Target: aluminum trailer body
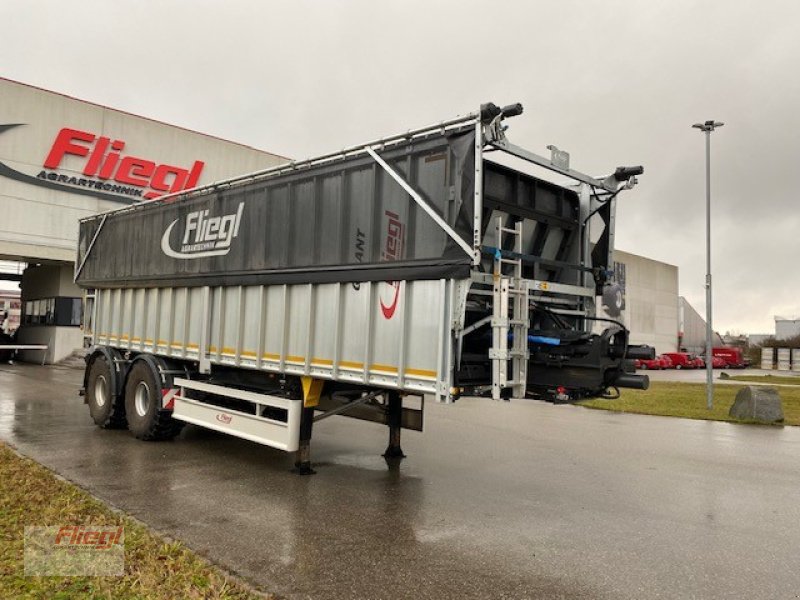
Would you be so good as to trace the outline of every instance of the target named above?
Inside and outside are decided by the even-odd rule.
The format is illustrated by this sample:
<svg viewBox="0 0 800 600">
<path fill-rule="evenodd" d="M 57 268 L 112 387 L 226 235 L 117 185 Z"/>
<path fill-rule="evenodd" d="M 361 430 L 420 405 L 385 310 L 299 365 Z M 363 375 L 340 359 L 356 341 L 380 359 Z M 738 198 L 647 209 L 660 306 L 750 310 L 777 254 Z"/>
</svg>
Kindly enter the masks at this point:
<svg viewBox="0 0 800 600">
<path fill-rule="evenodd" d="M 652 355 L 652 349 L 629 348 L 625 328 L 615 323 L 601 335 L 591 334 L 596 296 L 601 294 L 609 276 L 616 194 L 632 185 L 642 168 L 619 168 L 606 178 L 595 178 L 570 169 L 566 153 L 554 149 L 549 159 L 512 145 L 505 136 L 505 119 L 523 112 L 518 104 L 501 109 L 491 104 L 470 115 L 301 162 L 292 163 L 81 220 L 75 280 L 86 289 L 85 324 L 91 342 L 84 387 L 94 420 L 103 427 L 127 426 L 142 439 L 171 438 L 185 421 L 298 453 L 298 470 L 310 472 L 308 449 L 313 421 L 338 413 L 390 425 L 388 456 L 400 456 L 400 427 L 422 430 L 422 407 L 403 407 L 404 397 L 427 394 L 448 402 L 465 393 L 504 398 L 532 394 L 565 401 L 605 394 L 615 387 L 647 387 L 646 377 L 631 375 L 628 359 Z M 490 150 L 512 155 L 530 167 L 552 171 L 570 181 L 565 186 L 487 159 Z M 600 222 L 602 231 L 592 244 L 591 222 Z"/>
</svg>

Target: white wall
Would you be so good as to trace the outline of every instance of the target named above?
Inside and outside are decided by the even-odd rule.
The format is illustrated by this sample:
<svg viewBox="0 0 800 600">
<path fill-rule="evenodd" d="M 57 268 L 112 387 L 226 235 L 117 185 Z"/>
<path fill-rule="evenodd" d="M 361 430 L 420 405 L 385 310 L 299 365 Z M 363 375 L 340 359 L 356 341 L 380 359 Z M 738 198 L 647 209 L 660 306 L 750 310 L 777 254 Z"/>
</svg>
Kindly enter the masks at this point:
<svg viewBox="0 0 800 600">
<path fill-rule="evenodd" d="M 706 322 L 704 318 L 684 297 L 680 297 L 680 330 L 682 334 L 681 345 L 688 352 L 699 354 L 704 354 L 706 346 Z M 712 338 L 712 346 L 718 346 L 724 345 L 722 338 L 718 333 L 714 332 Z"/>
<path fill-rule="evenodd" d="M 775 338 L 778 340 L 785 340 L 800 335 L 800 319 L 788 319 L 779 317 L 775 317 Z"/>
<path fill-rule="evenodd" d="M 614 260 L 625 264 L 626 280 L 624 323 L 631 329 L 631 344 L 646 344 L 655 347 L 657 353 L 675 351 L 677 346 L 678 318 L 678 270 L 676 266 L 617 250 L 614 254 Z"/>
<path fill-rule="evenodd" d="M 24 309 L 25 301 L 55 297 L 82 297 L 83 292 L 73 281 L 73 265 L 44 265 L 40 266 L 29 266 L 23 273 L 21 301 Z M 23 325 L 18 329 L 17 340 L 18 344 L 45 344 L 49 346 L 46 358 L 47 363 L 57 362 L 67 357 L 75 350 L 81 349 L 83 345 L 83 330 L 79 327 L 60 327 L 44 325 Z M 22 351 L 22 359 L 31 362 L 42 362 L 41 351 Z"/>
<path fill-rule="evenodd" d="M 38 326 L 36 327 L 23 327 L 20 331 L 18 342 L 22 344 L 38 344 L 49 345 L 43 361 L 47 364 L 56 363 L 66 358 L 76 350 L 82 349 L 83 343 L 83 331 L 77 327 L 58 327 Z M 41 363 L 43 359 L 42 351 L 27 350 L 21 352 L 21 359 L 26 362 Z"/>
</svg>

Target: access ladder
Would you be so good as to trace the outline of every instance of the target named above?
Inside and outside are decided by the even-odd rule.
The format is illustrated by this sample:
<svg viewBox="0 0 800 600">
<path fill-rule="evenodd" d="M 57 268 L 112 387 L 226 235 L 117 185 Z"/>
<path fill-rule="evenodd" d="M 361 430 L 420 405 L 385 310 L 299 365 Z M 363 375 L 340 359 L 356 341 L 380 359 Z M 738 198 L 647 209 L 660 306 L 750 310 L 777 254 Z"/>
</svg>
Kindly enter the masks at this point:
<svg viewBox="0 0 800 600">
<path fill-rule="evenodd" d="M 520 398 L 525 396 L 529 355 L 528 346 L 529 317 L 528 296 L 528 285 L 522 274 L 522 266 L 523 220 L 517 221 L 513 229 L 504 227 L 503 218 L 498 216 L 495 228 L 496 249 L 493 262 L 493 313 L 491 322 L 493 341 L 489 356 L 492 362 L 492 396 L 495 401 L 501 399 L 503 389 L 510 388 L 512 397 Z M 513 236 L 513 258 L 503 258 L 503 239 L 505 235 Z M 509 379 L 509 364 L 512 372 Z"/>
</svg>

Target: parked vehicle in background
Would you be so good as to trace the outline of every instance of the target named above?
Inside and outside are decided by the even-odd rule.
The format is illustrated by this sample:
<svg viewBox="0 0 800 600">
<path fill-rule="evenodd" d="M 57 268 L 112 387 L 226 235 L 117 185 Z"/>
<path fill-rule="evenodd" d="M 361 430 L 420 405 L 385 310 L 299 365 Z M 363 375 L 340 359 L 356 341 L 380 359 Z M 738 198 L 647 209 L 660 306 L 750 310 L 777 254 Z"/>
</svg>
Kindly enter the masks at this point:
<svg viewBox="0 0 800 600">
<path fill-rule="evenodd" d="M 647 370 L 660 370 L 664 368 L 662 363 L 659 357 L 656 357 L 652 359 L 638 359 L 634 361 L 634 366 L 636 369 Z"/>
<path fill-rule="evenodd" d="M 659 370 L 668 369 L 673 367 L 671 360 L 667 357 L 663 355 L 660 355 L 652 359 L 638 359 L 633 362 L 636 369 L 647 370 Z"/>
<path fill-rule="evenodd" d="M 712 368 L 716 369 L 719 368 L 726 368 L 727 364 L 725 360 L 721 358 L 716 356 L 712 356 Z M 697 368 L 703 369 L 706 367 L 705 356 L 697 356 L 694 361 Z"/>
<path fill-rule="evenodd" d="M 741 348 L 733 347 L 714 347 L 712 350 L 712 355 L 723 360 L 724 362 L 723 368 L 744 368 L 749 366 L 749 359 L 745 358 Z"/>
<path fill-rule="evenodd" d="M 675 369 L 691 369 L 698 368 L 698 364 L 696 361 L 696 355 L 684 352 L 670 352 L 663 355 L 669 358 Z"/>
</svg>

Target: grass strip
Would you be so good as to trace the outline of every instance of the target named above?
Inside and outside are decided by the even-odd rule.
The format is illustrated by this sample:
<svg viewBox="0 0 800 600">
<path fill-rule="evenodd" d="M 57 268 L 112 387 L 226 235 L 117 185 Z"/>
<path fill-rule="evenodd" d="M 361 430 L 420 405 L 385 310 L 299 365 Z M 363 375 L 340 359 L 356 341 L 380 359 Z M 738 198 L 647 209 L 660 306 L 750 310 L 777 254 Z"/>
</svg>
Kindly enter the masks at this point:
<svg viewBox="0 0 800 600">
<path fill-rule="evenodd" d="M 796 385 L 800 386 L 800 376 L 785 376 L 773 375 L 733 375 L 728 377 L 729 380 L 738 381 L 749 382 L 762 385 L 769 384 L 781 384 Z"/>
<path fill-rule="evenodd" d="M 578 403 L 584 407 L 620 412 L 668 416 L 697 419 L 738 422 L 751 422 L 732 418 L 728 414 L 737 393 L 743 386 L 724 384 L 715 385 L 713 408 L 709 411 L 706 407 L 706 391 L 705 384 L 674 382 L 651 382 L 650 389 L 646 391 L 626 389 L 621 390 L 621 398 L 614 400 L 593 399 Z M 800 425 L 800 388 L 788 388 L 777 388 L 782 400 L 785 425 Z"/>
<path fill-rule="evenodd" d="M 79 488 L 59 478 L 38 463 L 20 456 L 7 446 L 0 444 L 0 598 L 47 598 L 51 599 L 94 598 L 201 599 L 238 600 L 264 597 L 237 582 L 178 542 L 164 540 L 136 521 L 114 511 Z M 25 577 L 23 561 L 24 542 L 23 533 L 26 525 L 35 526 L 90 525 L 107 525 L 124 526 L 125 554 L 125 575 L 118 577 Z"/>
</svg>

